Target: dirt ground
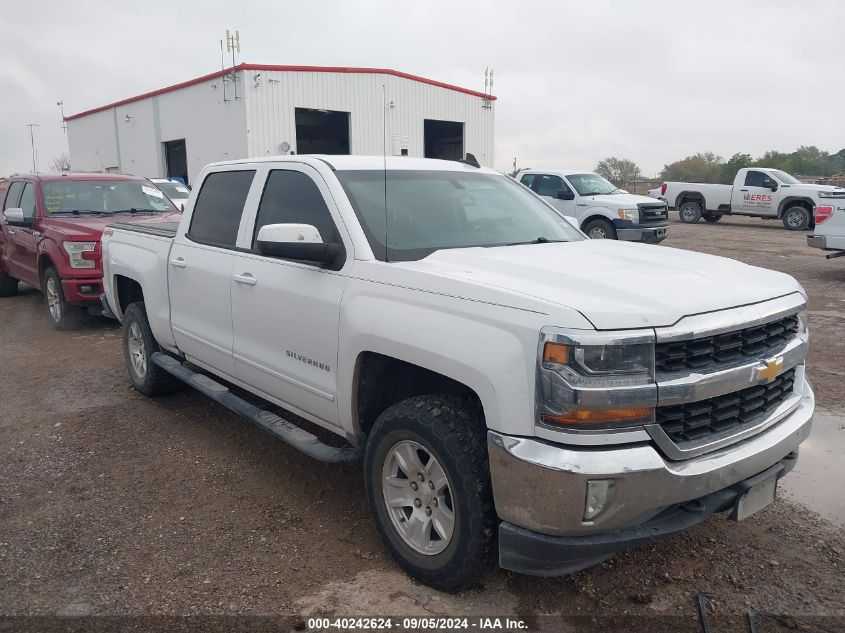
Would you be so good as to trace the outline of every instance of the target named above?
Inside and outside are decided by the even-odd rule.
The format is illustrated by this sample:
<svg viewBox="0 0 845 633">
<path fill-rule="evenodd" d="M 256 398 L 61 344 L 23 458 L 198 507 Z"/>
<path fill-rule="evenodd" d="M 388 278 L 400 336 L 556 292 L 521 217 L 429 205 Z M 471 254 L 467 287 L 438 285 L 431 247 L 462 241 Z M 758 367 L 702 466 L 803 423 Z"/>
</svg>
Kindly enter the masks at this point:
<svg viewBox="0 0 845 633">
<path fill-rule="evenodd" d="M 192 390 L 150 400 L 129 389 L 116 324 L 97 319 L 80 332 L 60 333 L 51 329 L 40 293 L 30 290 L 0 301 L 0 615 L 314 615 L 517 615 L 544 629 L 543 613 L 587 617 L 559 630 L 603 629 L 602 616 L 633 617 L 635 622 L 655 624 L 670 615 L 699 631 L 696 592 L 710 592 L 716 616 L 742 616 L 752 608 L 800 617 L 837 615 L 819 630 L 845 629 L 845 532 L 833 513 L 829 522 L 798 503 L 782 499 L 747 521 L 733 524 L 718 516 L 682 535 L 643 550 L 620 554 L 602 565 L 565 578 L 545 579 L 494 571 L 475 589 L 456 595 L 439 593 L 409 580 L 386 555 L 368 516 L 360 468 L 322 465 L 294 451 Z M 665 245 L 708 252 L 791 273 L 803 283 L 810 296 L 811 353 L 808 362 L 828 436 L 842 446 L 845 394 L 841 387 L 845 371 L 845 259 L 825 260 L 819 251 L 805 247 L 805 236 L 762 221 L 729 219 L 715 225 L 673 223 Z"/>
</svg>

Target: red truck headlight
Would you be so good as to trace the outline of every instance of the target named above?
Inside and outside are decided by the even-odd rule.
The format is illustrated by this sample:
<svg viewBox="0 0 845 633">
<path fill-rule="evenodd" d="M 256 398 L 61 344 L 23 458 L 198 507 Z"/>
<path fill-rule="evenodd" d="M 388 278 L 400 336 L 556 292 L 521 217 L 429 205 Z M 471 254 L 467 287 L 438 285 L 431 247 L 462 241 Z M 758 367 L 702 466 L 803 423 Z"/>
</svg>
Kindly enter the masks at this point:
<svg viewBox="0 0 845 633">
<path fill-rule="evenodd" d="M 69 257 L 70 264 L 72 268 L 87 269 L 92 269 L 96 267 L 96 258 L 94 254 L 97 246 L 97 242 L 63 242 L 63 246 Z"/>
</svg>

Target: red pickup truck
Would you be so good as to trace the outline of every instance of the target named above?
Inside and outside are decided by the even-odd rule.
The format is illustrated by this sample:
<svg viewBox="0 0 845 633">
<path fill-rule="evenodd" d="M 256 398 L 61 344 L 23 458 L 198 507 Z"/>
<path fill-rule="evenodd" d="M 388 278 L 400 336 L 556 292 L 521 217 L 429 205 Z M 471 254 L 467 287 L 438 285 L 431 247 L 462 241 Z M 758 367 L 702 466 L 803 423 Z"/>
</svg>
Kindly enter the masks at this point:
<svg viewBox="0 0 845 633">
<path fill-rule="evenodd" d="M 19 281 L 42 289 L 53 324 L 59 330 L 71 329 L 79 325 L 88 308 L 99 309 L 102 288 L 101 235 L 105 226 L 116 221 L 171 220 L 178 211 L 164 194 L 148 180 L 134 176 L 94 174 L 62 174 L 58 175 L 18 175 L 11 178 L 4 200 L 0 237 L 0 298 L 16 294 Z"/>
</svg>

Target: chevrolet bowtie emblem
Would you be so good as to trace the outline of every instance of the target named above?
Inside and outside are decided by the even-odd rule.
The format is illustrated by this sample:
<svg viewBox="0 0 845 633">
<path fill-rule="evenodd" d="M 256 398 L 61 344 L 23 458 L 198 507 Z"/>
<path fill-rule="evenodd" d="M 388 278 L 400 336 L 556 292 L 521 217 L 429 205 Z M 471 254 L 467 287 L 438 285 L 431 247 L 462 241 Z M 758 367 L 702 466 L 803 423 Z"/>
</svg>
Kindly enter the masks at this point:
<svg viewBox="0 0 845 633">
<path fill-rule="evenodd" d="M 754 378 L 753 382 L 764 380 L 768 383 L 772 382 L 781 372 L 784 362 L 782 357 L 768 359 L 763 365 L 754 367 Z"/>
</svg>

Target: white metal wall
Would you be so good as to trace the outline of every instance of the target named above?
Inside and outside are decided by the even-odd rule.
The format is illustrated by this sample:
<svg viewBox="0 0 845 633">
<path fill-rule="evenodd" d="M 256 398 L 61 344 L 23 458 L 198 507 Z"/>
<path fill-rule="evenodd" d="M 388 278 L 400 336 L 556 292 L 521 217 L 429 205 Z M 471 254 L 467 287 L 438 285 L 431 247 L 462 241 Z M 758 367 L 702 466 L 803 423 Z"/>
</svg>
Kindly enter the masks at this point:
<svg viewBox="0 0 845 633">
<path fill-rule="evenodd" d="M 210 162 L 248 157 L 281 154 L 281 142 L 288 142 L 296 152 L 295 107 L 350 112 L 350 151 L 354 154 L 381 155 L 385 144 L 389 155 L 398 155 L 402 146 L 407 146 L 410 156 L 424 156 L 423 119 L 464 122 L 465 151 L 473 153 L 485 166 L 493 166 L 494 104 L 479 97 L 387 74 L 381 74 L 242 70 L 237 73 L 239 99 L 234 101 L 234 86 L 228 81 L 225 86 L 227 100 L 224 100 L 224 80 L 219 78 L 121 105 L 68 121 L 70 156 L 74 171 L 116 171 L 150 177 L 166 176 L 162 142 L 185 138 L 189 178 L 192 183 L 202 168 Z M 393 105 L 385 110 L 383 93 Z"/>
<path fill-rule="evenodd" d="M 410 156 L 424 157 L 423 119 L 433 119 L 464 122 L 465 151 L 474 154 L 483 165 L 493 167 L 494 124 L 495 102 L 488 102 L 480 97 L 387 74 L 363 74 L 320 72 L 274 72 L 249 70 L 238 73 L 244 77 L 242 84 L 247 99 L 248 150 L 251 156 L 278 155 L 284 141 L 296 152 L 296 141 L 294 112 L 297 107 L 350 112 L 350 153 L 361 155 L 381 155 L 384 147 L 386 125 L 387 154 L 399 154 L 402 141 L 406 140 Z M 384 109 L 385 95 L 393 107 Z"/>
<path fill-rule="evenodd" d="M 73 170 L 99 172 L 114 168 L 121 173 L 153 177 L 166 176 L 163 142 L 185 138 L 189 179 L 192 183 L 201 169 L 210 162 L 247 157 L 246 114 L 245 99 L 234 100 L 233 86 L 229 83 L 226 88 L 227 101 L 223 100 L 223 79 L 213 80 L 129 103 L 68 121 L 70 156 Z"/>
</svg>

